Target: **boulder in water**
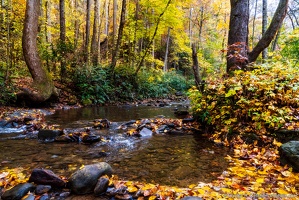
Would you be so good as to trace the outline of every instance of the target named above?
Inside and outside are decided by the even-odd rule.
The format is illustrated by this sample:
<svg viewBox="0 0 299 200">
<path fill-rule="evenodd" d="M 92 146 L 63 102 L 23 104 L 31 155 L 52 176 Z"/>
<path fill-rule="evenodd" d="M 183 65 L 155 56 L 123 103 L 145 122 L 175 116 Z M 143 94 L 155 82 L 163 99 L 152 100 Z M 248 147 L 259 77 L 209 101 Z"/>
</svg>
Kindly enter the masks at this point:
<svg viewBox="0 0 299 200">
<path fill-rule="evenodd" d="M 104 175 L 109 175 L 109 177 L 112 173 L 112 169 L 110 165 L 108 163 L 104 162 L 100 162 L 100 163 L 88 165 L 85 166 L 81 169 L 72 174 L 69 180 L 69 186 L 72 192 L 76 194 L 85 194 L 92 193 L 98 181 L 99 177 L 103 176 Z"/>
</svg>

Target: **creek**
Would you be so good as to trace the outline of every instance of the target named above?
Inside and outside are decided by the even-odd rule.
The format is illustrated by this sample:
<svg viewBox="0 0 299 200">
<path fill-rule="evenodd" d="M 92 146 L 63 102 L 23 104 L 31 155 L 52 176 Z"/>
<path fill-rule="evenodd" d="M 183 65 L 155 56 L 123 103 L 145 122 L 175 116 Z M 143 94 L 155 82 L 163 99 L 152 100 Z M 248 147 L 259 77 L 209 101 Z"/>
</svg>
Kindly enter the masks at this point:
<svg viewBox="0 0 299 200">
<path fill-rule="evenodd" d="M 18 137 L 21 133 L 15 130 L 10 133 L 3 130 L 0 134 L 0 169 L 22 167 L 25 173 L 30 174 L 31 170 L 35 168 L 43 168 L 52 170 L 54 173 L 68 177 L 69 175 L 83 165 L 104 161 L 110 164 L 114 170 L 114 174 L 120 179 L 138 181 L 171 186 L 188 187 L 188 185 L 200 182 L 208 182 L 214 180 L 226 169 L 228 164 L 224 158 L 229 152 L 227 148 L 215 146 L 204 137 L 199 134 L 174 135 L 162 134 L 157 134 L 147 137 L 130 137 L 117 129 L 119 125 L 125 122 L 142 118 L 152 118 L 163 115 L 166 118 L 176 118 L 173 110 L 184 105 L 174 103 L 169 106 L 160 107 L 146 106 L 119 106 L 89 107 L 64 110 L 58 110 L 54 114 L 46 116 L 47 123 L 58 127 L 67 131 L 79 130 L 86 127 L 91 127 L 94 119 L 105 118 L 112 122 L 112 124 L 109 129 L 97 130 L 94 133 L 104 138 L 102 141 L 88 145 L 79 143 L 43 143 L 35 139 L 25 139 Z"/>
</svg>

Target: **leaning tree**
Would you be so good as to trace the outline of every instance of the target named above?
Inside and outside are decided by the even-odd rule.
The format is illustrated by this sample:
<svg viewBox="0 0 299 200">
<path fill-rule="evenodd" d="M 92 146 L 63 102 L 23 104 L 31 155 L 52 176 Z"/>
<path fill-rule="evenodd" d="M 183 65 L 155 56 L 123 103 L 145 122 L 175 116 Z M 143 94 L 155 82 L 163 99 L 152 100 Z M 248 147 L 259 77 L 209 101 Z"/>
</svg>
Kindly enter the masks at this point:
<svg viewBox="0 0 299 200">
<path fill-rule="evenodd" d="M 40 8 L 40 0 L 27 0 L 26 5 L 25 17 L 24 24 L 22 43 L 23 53 L 25 61 L 33 80 L 33 87 L 23 88 L 23 92 L 18 94 L 18 97 L 23 99 L 30 103 L 40 103 L 45 101 L 49 99 L 53 95 L 57 95 L 57 92 L 55 88 L 52 80 L 47 72 L 45 68 L 43 68 L 42 63 L 40 57 L 38 53 L 37 41 L 38 27 L 38 23 Z"/>
<path fill-rule="evenodd" d="M 280 1 L 270 24 L 266 31 L 253 49 L 249 52 L 248 45 L 248 37 L 249 29 L 248 31 L 249 15 L 249 0 L 230 0 L 231 6 L 230 18 L 229 29 L 228 41 L 227 64 L 227 72 L 237 69 L 246 69 L 248 64 L 256 61 L 258 57 L 263 50 L 268 47 L 278 31 L 286 15 L 288 7 L 288 0 L 280 0 Z"/>
</svg>

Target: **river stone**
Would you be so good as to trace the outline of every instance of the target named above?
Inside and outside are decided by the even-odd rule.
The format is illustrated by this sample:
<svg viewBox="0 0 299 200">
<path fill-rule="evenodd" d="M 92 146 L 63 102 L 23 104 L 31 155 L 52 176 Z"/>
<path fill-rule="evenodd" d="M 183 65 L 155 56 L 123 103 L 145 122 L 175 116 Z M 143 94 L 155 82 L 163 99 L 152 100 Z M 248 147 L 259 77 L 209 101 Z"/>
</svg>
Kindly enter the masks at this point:
<svg viewBox="0 0 299 200">
<path fill-rule="evenodd" d="M 63 131 L 59 130 L 55 130 L 41 129 L 40 131 L 39 129 L 38 135 L 38 139 L 43 141 L 46 142 L 54 142 L 56 137 L 63 134 Z"/>
<path fill-rule="evenodd" d="M 102 177 L 98 180 L 98 181 L 94 189 L 94 193 L 97 197 L 98 196 L 106 192 L 108 188 L 109 183 L 109 179 Z"/>
<path fill-rule="evenodd" d="M 198 197 L 190 196 L 188 196 L 181 199 L 182 200 L 202 200 L 202 198 Z"/>
<path fill-rule="evenodd" d="M 36 189 L 35 190 L 35 194 L 40 195 L 46 193 L 51 190 L 51 186 L 49 185 L 37 185 Z"/>
<path fill-rule="evenodd" d="M 11 189 L 4 192 L 4 193 L 1 197 L 2 200 L 17 200 L 21 199 L 30 191 L 34 191 L 35 187 L 33 184 L 29 183 L 23 183 L 25 184 L 20 184 L 15 186 Z"/>
<path fill-rule="evenodd" d="M 144 127 L 140 132 L 139 134 L 143 137 L 151 137 L 153 133 L 152 131 L 147 128 Z"/>
<path fill-rule="evenodd" d="M 280 160 L 283 165 L 287 164 L 293 168 L 294 170 L 298 172 L 299 170 L 299 141 L 292 141 L 282 144 L 279 150 L 280 154 Z"/>
<path fill-rule="evenodd" d="M 96 135 L 84 135 L 82 138 L 82 142 L 88 144 L 94 143 L 100 141 L 101 139 L 101 137 Z"/>
<path fill-rule="evenodd" d="M 69 186 L 72 192 L 76 194 L 86 194 L 91 193 L 93 192 L 99 178 L 103 175 L 109 175 L 109 177 L 112 173 L 112 169 L 110 165 L 105 162 L 101 162 L 99 163 L 85 166 L 81 169 L 72 174 L 69 180 Z"/>
<path fill-rule="evenodd" d="M 65 186 L 65 182 L 59 177 L 50 170 L 42 169 L 34 169 L 31 174 L 30 179 L 29 177 L 29 182 L 33 182 L 37 184 L 50 185 L 53 187 L 63 187 Z"/>
</svg>

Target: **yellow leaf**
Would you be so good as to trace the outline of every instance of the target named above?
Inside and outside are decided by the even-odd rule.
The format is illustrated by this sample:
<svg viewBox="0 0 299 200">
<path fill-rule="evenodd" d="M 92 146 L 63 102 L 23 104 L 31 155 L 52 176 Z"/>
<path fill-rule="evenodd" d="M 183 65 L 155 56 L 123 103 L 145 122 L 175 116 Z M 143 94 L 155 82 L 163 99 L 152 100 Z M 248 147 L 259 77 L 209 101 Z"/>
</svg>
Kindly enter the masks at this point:
<svg viewBox="0 0 299 200">
<path fill-rule="evenodd" d="M 283 144 L 280 142 L 276 141 L 276 139 L 274 139 L 273 144 L 277 146 L 278 147 L 279 147 Z"/>
<path fill-rule="evenodd" d="M 205 190 L 200 188 L 200 189 L 197 190 L 199 194 L 203 195 L 204 193 L 205 195 Z"/>
<path fill-rule="evenodd" d="M 138 189 L 137 188 L 133 186 L 129 186 L 127 189 L 129 193 L 133 193 L 138 191 Z"/>
<path fill-rule="evenodd" d="M 155 200 L 156 198 L 156 196 L 151 196 L 150 195 L 149 200 Z"/>
<path fill-rule="evenodd" d="M 190 185 L 189 186 L 190 190 L 191 189 L 195 187 L 196 185 L 197 184 L 192 184 Z"/>
<path fill-rule="evenodd" d="M 221 188 L 222 192 L 230 194 L 232 193 L 232 190 L 228 188 Z"/>
<path fill-rule="evenodd" d="M 290 194 L 288 192 L 282 189 L 278 189 L 277 192 L 279 194 Z"/>
<path fill-rule="evenodd" d="M 264 178 L 257 178 L 256 181 L 258 183 L 264 183 Z"/>
</svg>

